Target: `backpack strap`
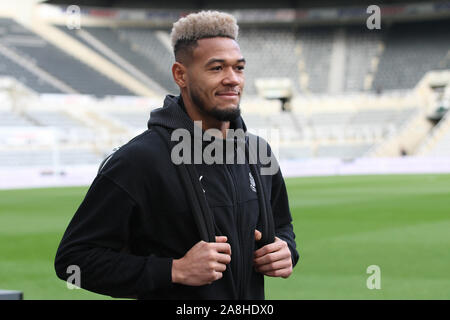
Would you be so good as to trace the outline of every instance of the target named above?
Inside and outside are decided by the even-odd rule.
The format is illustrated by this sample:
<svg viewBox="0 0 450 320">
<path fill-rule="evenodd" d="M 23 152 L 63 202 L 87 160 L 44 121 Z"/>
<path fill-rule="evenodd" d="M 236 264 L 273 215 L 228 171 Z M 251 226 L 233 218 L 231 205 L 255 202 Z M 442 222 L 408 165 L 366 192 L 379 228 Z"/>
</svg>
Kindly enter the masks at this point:
<svg viewBox="0 0 450 320">
<path fill-rule="evenodd" d="M 252 147 L 254 144 L 249 141 L 246 141 L 245 146 L 246 155 L 249 160 L 249 164 L 251 173 L 254 178 L 257 192 L 260 211 L 257 228 L 258 228 L 262 235 L 261 239 L 258 243 L 258 247 L 263 247 L 263 246 L 274 242 L 275 238 L 275 231 L 273 215 L 270 199 L 267 199 L 264 187 L 261 180 L 260 169 L 261 171 L 261 164 L 258 157 L 258 150 Z M 248 133 L 248 140 L 252 139 L 259 140 L 259 137 Z M 258 142 L 256 145 L 261 146 Z"/>
<path fill-rule="evenodd" d="M 199 176 L 194 165 L 180 163 L 179 165 L 174 165 L 177 171 L 191 207 L 198 230 L 203 241 L 210 242 L 215 242 L 215 227 L 214 218 L 198 179 Z M 246 141 L 245 146 L 246 156 L 249 161 L 250 172 L 254 178 L 258 196 L 258 202 L 260 210 L 258 221 L 258 230 L 262 233 L 262 237 L 258 244 L 259 247 L 275 242 L 275 231 L 274 222 L 270 199 L 266 197 L 266 192 L 262 183 L 260 174 L 261 164 L 257 155 L 257 150 L 252 149 L 253 144 Z M 169 131 L 162 127 L 158 126 L 151 126 L 161 137 L 166 143 L 169 153 L 177 142 L 171 140 Z M 256 136 L 250 135 L 252 139 L 260 139 Z"/>
<path fill-rule="evenodd" d="M 201 239 L 207 242 L 215 242 L 215 225 L 213 215 L 207 203 L 206 197 L 202 189 L 198 179 L 198 174 L 194 165 L 187 165 L 182 163 L 178 165 L 174 165 L 178 174 L 184 189 L 194 217 Z M 171 141 L 170 134 L 167 130 L 159 126 L 151 126 L 161 137 L 165 142 L 169 152 L 170 153 L 176 142 L 175 141 Z"/>
</svg>

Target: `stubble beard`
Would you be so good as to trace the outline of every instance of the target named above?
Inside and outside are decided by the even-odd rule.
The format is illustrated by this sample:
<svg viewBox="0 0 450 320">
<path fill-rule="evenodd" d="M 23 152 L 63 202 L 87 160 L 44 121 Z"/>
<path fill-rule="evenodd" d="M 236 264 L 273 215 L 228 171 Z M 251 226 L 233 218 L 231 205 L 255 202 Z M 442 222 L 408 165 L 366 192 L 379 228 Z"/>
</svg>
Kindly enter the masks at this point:
<svg viewBox="0 0 450 320">
<path fill-rule="evenodd" d="M 211 107 L 213 108 L 208 108 L 206 104 L 202 98 L 197 93 L 195 89 L 191 89 L 190 92 L 191 99 L 194 104 L 202 114 L 209 116 L 219 121 L 233 121 L 240 117 L 241 112 L 240 108 L 240 104 L 239 102 L 236 108 L 230 108 L 222 109 L 215 106 Z"/>
</svg>

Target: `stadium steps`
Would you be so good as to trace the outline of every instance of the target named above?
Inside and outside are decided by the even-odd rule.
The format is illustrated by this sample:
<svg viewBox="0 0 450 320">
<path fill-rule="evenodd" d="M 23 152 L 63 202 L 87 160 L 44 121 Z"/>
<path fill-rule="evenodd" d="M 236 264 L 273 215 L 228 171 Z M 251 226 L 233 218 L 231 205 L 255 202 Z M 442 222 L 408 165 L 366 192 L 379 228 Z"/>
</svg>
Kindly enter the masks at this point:
<svg viewBox="0 0 450 320">
<path fill-rule="evenodd" d="M 307 91 L 305 90 L 302 92 L 319 93 L 323 93 L 328 91 L 328 83 L 331 60 L 331 55 L 333 44 L 334 31 L 333 27 L 324 26 L 326 27 L 306 27 L 298 29 L 295 34 L 295 42 L 298 43 L 301 49 L 300 54 L 300 59 L 304 65 L 304 72 L 301 77 L 300 81 L 303 87 L 307 83 Z"/>
<path fill-rule="evenodd" d="M 86 64 L 67 53 L 30 30 L 30 28 L 26 27 L 29 23 L 22 25 L 11 19 L 0 19 L 0 23 L 2 34 L 0 41 L 6 47 L 13 51 L 22 58 L 22 64 L 38 67 L 73 89 L 73 93 L 90 94 L 98 96 L 113 95 L 133 95 L 133 93 L 104 75 L 91 68 Z M 50 93 L 44 88 L 38 88 L 37 92 L 44 93 Z"/>
<path fill-rule="evenodd" d="M 285 144 L 279 145 L 277 150 L 272 145 L 272 149 L 275 154 L 278 150 L 278 155 L 276 153 L 275 155 L 279 159 L 288 160 L 305 159 L 313 157 L 313 150 L 310 145 L 295 143 Z"/>
<path fill-rule="evenodd" d="M 147 69 L 136 66 L 136 58 L 125 56 L 116 50 L 116 48 L 119 44 L 117 39 L 111 42 L 105 41 L 106 40 L 104 36 L 101 32 L 99 33 L 98 29 L 105 31 L 105 29 L 108 34 L 113 32 L 109 28 L 87 27 L 79 30 L 75 29 L 71 30 L 64 26 L 54 26 L 102 56 L 106 59 L 134 77 L 140 81 L 153 91 L 158 92 L 164 92 L 167 90 L 163 88 L 149 76 L 149 74 L 144 71 Z"/>
<path fill-rule="evenodd" d="M 372 30 L 368 32 L 365 26 L 356 25 L 358 26 L 350 26 L 346 28 L 346 57 L 347 61 L 345 73 L 346 75 L 344 80 L 345 84 L 344 92 L 367 91 L 371 89 L 374 76 L 378 67 L 379 62 L 379 58 L 384 48 L 382 41 L 382 30 Z"/>
<path fill-rule="evenodd" d="M 241 51 L 246 60 L 245 73 L 246 81 L 245 90 L 245 94 L 255 95 L 258 91 L 255 82 L 259 78 L 290 78 L 295 92 L 299 92 L 299 75 L 298 64 L 299 58 L 296 53 L 298 42 L 296 38 L 296 34 L 292 32 L 292 28 L 280 27 L 273 28 L 267 27 L 260 28 L 250 27 L 242 27 L 239 31 L 239 36 L 238 40 Z"/>
<path fill-rule="evenodd" d="M 348 160 L 358 158 L 363 156 L 372 146 L 372 144 L 350 143 L 338 143 L 336 144 L 332 144 L 328 145 L 324 144 L 317 144 L 315 147 L 315 157 L 320 158 L 338 158 Z"/>
<path fill-rule="evenodd" d="M 143 96 L 155 97 L 155 92 L 150 89 L 139 81 L 113 64 L 97 53 L 53 26 L 47 24 L 40 20 L 34 20 L 28 27 L 34 32 L 58 48 L 62 50 L 101 74 L 112 80 L 116 83 L 127 89 L 132 93 Z"/>
<path fill-rule="evenodd" d="M 42 126 L 42 124 L 34 118 L 32 117 L 27 113 L 22 111 L 21 113 L 20 111 L 20 117 L 21 117 L 27 121 L 31 124 L 35 126 Z"/>
<path fill-rule="evenodd" d="M 426 137 L 432 128 L 432 124 L 427 119 L 425 110 L 421 109 L 417 109 L 416 113 L 411 115 L 407 121 L 403 124 L 380 144 L 376 145 L 366 153 L 366 156 L 371 157 L 394 157 L 401 156 L 402 150 L 403 150 L 409 155 L 414 154 L 419 146 Z"/>
<path fill-rule="evenodd" d="M 125 71 L 129 72 L 145 84 L 151 89 L 161 94 L 171 93 L 176 94 L 179 92 L 178 86 L 174 83 L 171 72 L 171 67 L 174 61 L 172 50 L 167 42 L 169 36 L 168 32 L 159 30 L 159 31 L 147 28 L 139 27 L 86 26 L 81 30 L 69 30 L 61 25 L 58 29 L 76 39 Z"/>
<path fill-rule="evenodd" d="M 110 117 L 106 116 L 100 112 L 95 110 L 90 110 L 84 109 L 84 110 L 77 112 L 76 116 L 81 120 L 92 128 L 99 130 L 99 127 L 105 135 L 110 136 L 120 135 L 128 133 L 127 127 L 122 124 L 118 121 Z"/>
<path fill-rule="evenodd" d="M 78 108 L 71 108 L 55 110 L 49 109 L 44 109 L 40 110 L 30 109 L 23 114 L 38 126 L 51 127 L 56 128 L 63 131 L 67 134 L 72 137 L 65 141 L 66 144 L 85 142 L 87 138 L 88 143 L 94 147 L 97 145 L 114 145 L 113 141 L 115 137 L 122 136 L 130 134 L 130 130 L 118 121 L 104 116 L 101 112 L 89 107 L 82 107 Z M 99 155 L 103 155 L 103 150 L 95 150 Z"/>
<path fill-rule="evenodd" d="M 61 165 L 75 165 L 96 164 L 100 164 L 103 155 L 89 148 L 87 149 L 82 149 L 78 147 L 69 147 L 71 148 L 49 149 L 38 149 L 16 150 L 0 150 L 0 167 L 31 167 L 35 166 L 42 167 L 55 167 Z"/>
<path fill-rule="evenodd" d="M 0 127 L 4 128 L 5 127 L 27 127 L 36 125 L 38 124 L 25 117 L 17 113 L 5 110 L 0 110 Z"/>
<path fill-rule="evenodd" d="M 43 111 L 30 109 L 24 113 L 28 118 L 34 120 L 34 122 L 41 126 L 60 127 L 58 128 L 68 129 L 76 127 L 84 127 L 83 123 L 72 117 L 66 110 L 48 111 Z"/>
<path fill-rule="evenodd" d="M 140 129 L 144 130 L 147 128 L 148 114 L 145 112 L 130 112 L 110 111 L 103 115 L 108 117 L 127 127 L 132 130 L 140 130 Z"/>
<path fill-rule="evenodd" d="M 341 93 L 344 89 L 345 80 L 346 58 L 346 32 L 344 28 L 337 28 L 334 33 L 333 38 L 331 55 L 330 60 L 330 68 L 328 76 L 328 92 L 332 94 L 336 94 Z"/>
<path fill-rule="evenodd" d="M 162 41 L 163 37 L 160 35 L 164 34 L 169 38 L 169 31 L 153 30 L 142 28 L 123 28 L 112 29 L 113 33 L 104 38 L 115 37 L 112 39 L 117 39 L 114 43 L 117 49 L 119 43 L 128 47 L 128 52 L 124 52 L 122 47 L 122 52 L 139 68 L 147 71 L 147 75 L 159 83 L 164 89 L 164 93 L 168 92 L 174 94 L 179 93 L 179 88 L 176 84 L 173 79 L 171 68 L 174 62 L 174 58 L 172 49 L 168 47 L 166 42 Z M 129 56 L 133 51 L 134 55 Z"/>
<path fill-rule="evenodd" d="M 95 108 L 84 107 L 82 108 L 71 108 L 63 110 L 66 117 L 66 123 L 74 123 L 77 125 L 67 126 L 66 128 L 61 127 L 67 131 L 71 131 L 78 135 L 79 143 L 84 143 L 86 138 L 91 151 L 101 158 L 105 155 L 105 150 L 109 150 L 116 146 L 118 139 L 132 135 L 133 131 L 131 130 L 115 119 L 104 115 L 101 111 L 95 109 Z"/>
<path fill-rule="evenodd" d="M 297 43 L 295 47 L 295 54 L 297 58 L 298 79 L 300 92 L 307 93 L 305 94 L 310 94 L 308 87 L 309 80 L 309 76 L 306 70 L 306 64 L 303 56 L 302 55 L 303 48 L 301 44 Z"/>
<path fill-rule="evenodd" d="M 377 90 L 410 89 L 414 87 L 427 71 L 434 70 L 444 69 L 448 68 L 446 57 L 449 49 L 450 37 L 450 33 L 444 31 L 449 29 L 447 20 L 436 21 L 416 22 L 409 22 L 393 24 L 387 31 L 385 39 L 385 49 L 381 57 L 378 69 L 374 79 L 373 88 Z"/>
<path fill-rule="evenodd" d="M 368 91 L 373 90 L 373 85 L 376 73 L 378 72 L 378 67 L 380 62 L 380 58 L 383 52 L 385 47 L 383 42 L 381 40 L 378 45 L 376 50 L 376 54 L 370 59 L 370 66 L 364 78 L 363 83 L 363 89 L 364 91 Z"/>
<path fill-rule="evenodd" d="M 427 156 L 428 155 L 443 155 L 450 156 L 450 112 L 447 112 L 443 118 L 433 129 L 430 133 L 428 137 L 421 146 L 418 150 L 417 155 Z"/>
<path fill-rule="evenodd" d="M 11 72 L 13 77 L 17 77 L 17 75 L 24 75 L 18 77 L 19 82 L 24 76 L 25 78 L 24 84 L 27 85 L 27 79 L 29 75 L 31 75 L 39 80 L 32 81 L 30 88 L 33 89 L 43 89 L 49 92 L 59 92 L 71 94 L 79 93 L 67 84 L 49 73 L 18 53 L 12 48 L 6 46 L 0 43 L 0 54 L 9 59 L 13 64 L 6 62 L 7 65 L 11 71 L 7 70 L 6 72 Z M 46 85 L 42 84 L 42 80 L 46 82 Z M 26 69 L 26 73 L 22 72 Z"/>
</svg>

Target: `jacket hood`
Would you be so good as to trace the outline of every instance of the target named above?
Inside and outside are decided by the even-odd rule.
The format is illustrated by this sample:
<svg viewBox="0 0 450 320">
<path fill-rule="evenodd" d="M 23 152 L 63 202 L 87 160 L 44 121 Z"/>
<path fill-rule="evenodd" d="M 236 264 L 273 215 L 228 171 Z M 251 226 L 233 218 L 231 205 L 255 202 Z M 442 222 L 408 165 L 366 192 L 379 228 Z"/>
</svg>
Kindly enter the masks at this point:
<svg viewBox="0 0 450 320">
<path fill-rule="evenodd" d="M 159 126 L 164 127 L 168 129 L 174 129 L 183 128 L 188 130 L 192 134 L 194 134 L 194 123 L 187 113 L 185 109 L 183 101 L 181 96 L 167 95 L 164 101 L 163 107 L 153 110 L 150 114 L 150 118 L 147 124 L 149 129 L 152 126 Z M 236 120 L 230 121 L 230 129 L 243 129 L 244 132 L 247 132 L 247 128 L 241 116 L 239 116 Z"/>
</svg>

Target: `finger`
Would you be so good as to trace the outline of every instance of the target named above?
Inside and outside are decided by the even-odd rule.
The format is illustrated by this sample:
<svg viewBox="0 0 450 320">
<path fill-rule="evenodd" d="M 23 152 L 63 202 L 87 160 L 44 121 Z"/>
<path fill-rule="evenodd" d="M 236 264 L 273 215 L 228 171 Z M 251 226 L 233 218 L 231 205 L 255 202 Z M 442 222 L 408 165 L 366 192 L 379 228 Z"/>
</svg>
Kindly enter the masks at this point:
<svg viewBox="0 0 450 320">
<path fill-rule="evenodd" d="M 280 250 L 286 245 L 285 242 L 279 241 L 281 242 L 274 242 L 263 247 L 259 249 L 254 252 L 254 258 L 257 258 L 276 251 Z"/>
<path fill-rule="evenodd" d="M 224 253 L 230 255 L 231 255 L 231 247 L 229 243 L 221 243 L 218 242 L 214 243 L 210 243 L 211 246 L 213 250 L 217 251 L 215 252 Z"/>
<path fill-rule="evenodd" d="M 274 252 L 270 253 L 258 258 L 255 258 L 253 261 L 255 266 L 260 266 L 289 258 L 291 257 L 290 252 L 286 250 L 281 250 Z"/>
<path fill-rule="evenodd" d="M 291 267 L 291 263 L 290 259 L 285 259 L 283 260 L 282 260 L 267 264 L 259 266 L 256 269 L 258 272 L 263 273 L 271 272 L 277 270 L 290 268 Z"/>
<path fill-rule="evenodd" d="M 227 254 L 218 254 L 216 258 L 216 260 L 218 263 L 225 264 L 229 264 L 231 261 L 231 256 Z"/>
<path fill-rule="evenodd" d="M 214 274 L 214 278 L 213 282 L 214 281 L 221 279 L 223 277 L 223 273 L 221 272 L 219 272 L 215 271 Z"/>
<path fill-rule="evenodd" d="M 214 270 L 217 272 L 224 272 L 226 269 L 226 264 L 220 263 L 216 263 L 214 267 Z"/>
<path fill-rule="evenodd" d="M 221 243 L 226 243 L 227 241 L 227 237 L 225 236 L 216 236 L 215 239 L 216 242 Z"/>
<path fill-rule="evenodd" d="M 292 272 L 292 269 L 290 268 L 284 268 L 286 269 L 282 269 L 266 272 L 265 271 L 264 275 L 274 277 L 281 277 L 286 278 L 290 276 Z"/>
<path fill-rule="evenodd" d="M 223 277 L 223 273 L 221 272 L 214 271 L 211 276 L 209 276 L 207 281 L 206 284 L 212 284 L 213 282 L 218 280 L 222 278 Z"/>
<path fill-rule="evenodd" d="M 260 241 L 262 237 L 262 233 L 256 229 L 255 230 L 255 239 L 256 241 Z"/>
</svg>

